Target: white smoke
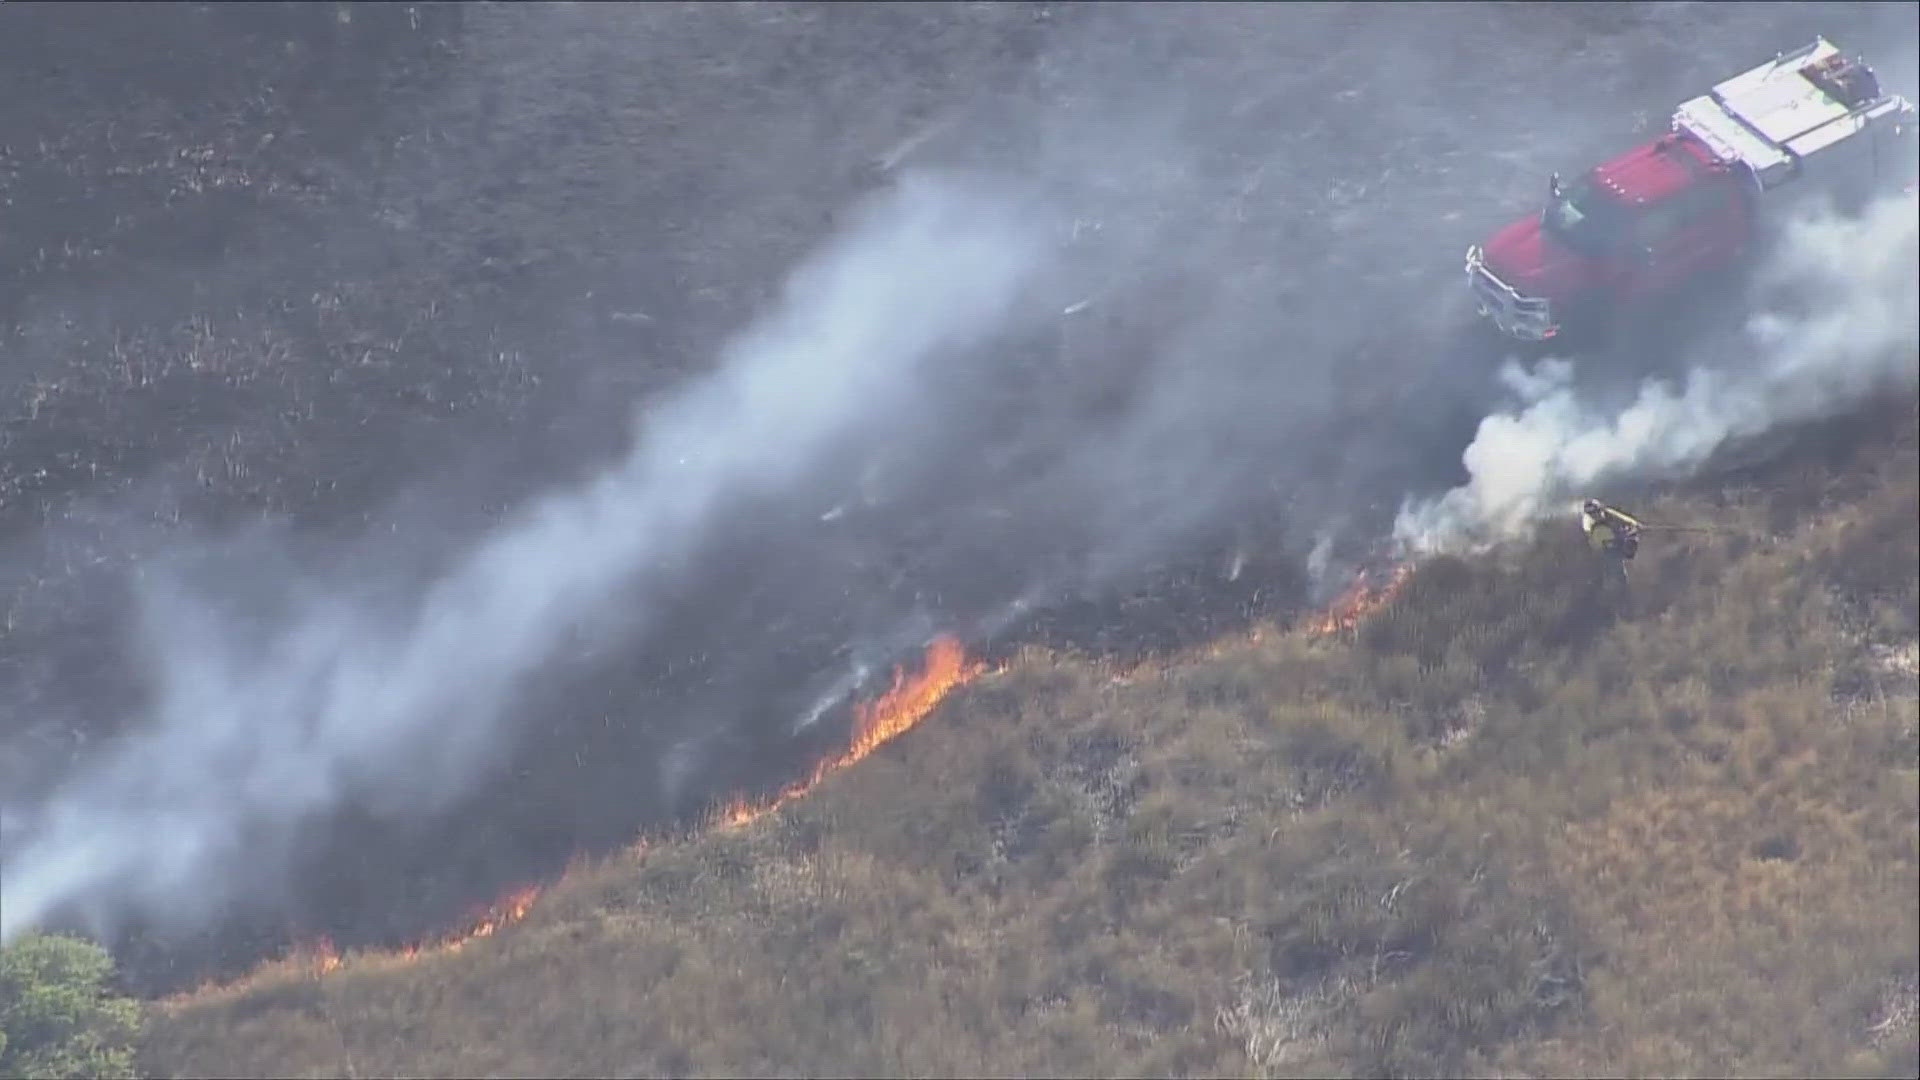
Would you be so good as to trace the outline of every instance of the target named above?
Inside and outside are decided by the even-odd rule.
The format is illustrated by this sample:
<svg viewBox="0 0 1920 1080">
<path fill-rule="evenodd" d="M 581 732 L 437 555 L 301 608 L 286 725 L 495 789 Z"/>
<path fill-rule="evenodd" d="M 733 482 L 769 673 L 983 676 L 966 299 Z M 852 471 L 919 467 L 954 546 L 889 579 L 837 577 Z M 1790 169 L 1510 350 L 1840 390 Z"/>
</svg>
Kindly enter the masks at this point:
<svg viewBox="0 0 1920 1080">
<path fill-rule="evenodd" d="M 1650 377 L 1629 405 L 1616 410 L 1597 407 L 1581 396 L 1570 360 L 1546 360 L 1530 373 L 1511 361 L 1501 374 L 1522 402 L 1518 408 L 1486 417 L 1462 458 L 1471 480 L 1437 498 L 1404 505 L 1396 523 L 1396 537 L 1415 552 L 1510 539 L 1564 506 L 1564 501 L 1611 481 L 1676 477 L 1700 465 L 1727 444 L 1785 425 L 1830 417 L 1881 394 L 1914 387 L 1920 338 L 1916 238 L 1920 207 L 1911 193 L 1874 202 L 1857 218 L 1821 210 L 1789 221 L 1782 241 L 1756 275 L 1757 312 L 1748 319 L 1740 344 L 1724 361 L 1698 363 L 1680 381 Z"/>
<path fill-rule="evenodd" d="M 639 417 L 637 437 L 625 458 L 587 483 L 547 497 L 472 548 L 399 619 L 344 598 L 303 597 L 294 616 L 264 629 L 240 626 L 210 599 L 169 574 L 149 571 L 140 587 L 142 640 L 155 674 L 153 711 L 117 747 L 15 822 L 0 886 L 0 940 L 11 938 L 65 908 L 103 927 L 132 912 L 178 926 L 204 920 L 259 865 L 281 857 L 303 825 L 349 801 L 385 811 L 430 809 L 461 793 L 501 744 L 513 691 L 578 624 L 595 618 L 614 593 L 641 603 L 693 555 L 724 500 L 788 485 L 875 410 L 909 409 L 924 392 L 917 373 L 1004 328 L 1041 261 L 1043 233 L 1025 213 L 948 180 L 912 176 L 860 214 L 844 235 L 794 274 L 778 307 L 729 346 L 713 374 Z"/>
</svg>

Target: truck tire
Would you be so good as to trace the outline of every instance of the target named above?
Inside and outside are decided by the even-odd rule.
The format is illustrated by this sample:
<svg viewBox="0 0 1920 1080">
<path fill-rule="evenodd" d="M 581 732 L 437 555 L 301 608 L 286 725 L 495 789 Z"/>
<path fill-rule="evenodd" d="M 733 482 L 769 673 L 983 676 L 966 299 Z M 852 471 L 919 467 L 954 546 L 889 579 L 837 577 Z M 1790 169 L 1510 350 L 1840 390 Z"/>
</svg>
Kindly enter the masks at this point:
<svg viewBox="0 0 1920 1080">
<path fill-rule="evenodd" d="M 1622 326 L 1628 317 L 1628 306 L 1611 298 L 1590 294 L 1568 302 L 1566 310 L 1560 321 L 1560 331 L 1552 343 L 1553 351 L 1597 352 L 1607 350 L 1619 337 Z"/>
</svg>

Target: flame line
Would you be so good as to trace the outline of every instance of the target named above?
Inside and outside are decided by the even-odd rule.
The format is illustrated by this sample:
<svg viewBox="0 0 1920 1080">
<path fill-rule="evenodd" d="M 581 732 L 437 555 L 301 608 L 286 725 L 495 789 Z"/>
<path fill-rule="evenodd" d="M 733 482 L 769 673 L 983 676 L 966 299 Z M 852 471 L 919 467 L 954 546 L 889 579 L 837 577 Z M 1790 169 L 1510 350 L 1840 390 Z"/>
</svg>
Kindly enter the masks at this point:
<svg viewBox="0 0 1920 1080">
<path fill-rule="evenodd" d="M 541 885 L 522 885 L 508 892 L 501 899 L 475 911 L 464 920 L 464 929 L 394 949 L 373 949 L 355 953 L 355 962 L 412 962 L 429 953 L 455 954 L 474 940 L 492 936 L 500 930 L 524 919 L 542 893 Z M 329 936 L 321 935 L 297 942 L 282 959 L 266 961 L 247 974 L 230 982 L 213 982 L 164 998 L 161 1004 L 173 1007 L 237 995 L 257 986 L 270 977 L 285 971 L 318 979 L 341 969 L 346 961 Z"/>
<path fill-rule="evenodd" d="M 817 760 L 806 776 L 761 799 L 738 796 L 709 818 L 709 824 L 725 827 L 742 826 L 809 792 L 830 774 L 861 760 L 919 723 L 955 689 L 988 669 L 985 664 L 969 660 L 958 637 L 942 633 L 927 645 L 919 674 L 910 678 L 904 666 L 895 666 L 890 688 L 877 698 L 856 705 L 852 735 L 844 751 Z M 525 884 L 467 918 L 466 929 L 396 949 L 360 953 L 367 960 L 412 962 L 425 953 L 457 953 L 474 940 L 490 937 L 525 918 L 541 894 L 542 886 Z M 1410 577 L 1415 565 L 1410 561 L 1397 564 L 1377 587 L 1366 570 L 1359 571 L 1347 589 L 1308 624 L 1308 631 L 1318 636 L 1352 633 L 1365 618 L 1395 599 Z M 277 970 L 304 970 L 317 978 L 339 970 L 345 961 L 330 938 L 321 936 L 296 944 L 284 959 L 266 962 L 241 979 L 225 984 L 210 984 L 166 999 L 172 1005 L 246 991 Z M 631 847 L 643 853 L 649 844 L 644 836 Z"/>
<path fill-rule="evenodd" d="M 920 675 L 909 679 L 904 668 L 896 665 L 890 690 L 872 701 L 856 706 L 852 739 L 842 753 L 818 760 L 805 779 L 791 783 L 773 795 L 756 801 L 743 796 L 724 805 L 713 817 L 714 823 L 725 826 L 741 826 L 808 792 L 832 772 L 859 761 L 909 729 L 930 713 L 951 691 L 986 670 L 986 665 L 968 660 L 963 644 L 954 635 L 939 635 L 927 646 Z"/>
<path fill-rule="evenodd" d="M 1372 585 L 1368 570 L 1360 570 L 1346 590 L 1322 611 L 1317 619 L 1308 624 L 1308 631 L 1318 637 L 1353 633 L 1365 618 L 1392 602 L 1404 588 L 1415 567 L 1414 561 L 1398 563 L 1378 586 Z"/>
<path fill-rule="evenodd" d="M 725 827 L 742 826 L 809 792 L 830 774 L 861 760 L 921 722 L 955 689 L 987 670 L 986 664 L 969 660 L 958 637 L 942 633 L 927 645 L 919 674 L 910 678 L 904 666 L 895 666 L 890 688 L 877 698 L 856 705 L 852 735 L 844 751 L 817 760 L 806 777 L 762 798 L 736 797 L 708 819 L 710 824 Z M 369 951 L 360 955 L 367 960 L 412 962 L 425 953 L 457 953 L 474 940 L 490 937 L 525 918 L 541 894 L 541 885 L 522 885 L 466 919 L 466 929 L 396 949 Z M 1410 561 L 1397 564 L 1379 586 L 1373 585 L 1368 571 L 1359 572 L 1345 591 L 1307 627 L 1316 637 L 1352 633 L 1365 618 L 1395 599 L 1410 577 L 1415 565 Z M 317 979 L 340 969 L 345 961 L 330 938 L 321 936 L 299 943 L 281 961 L 269 961 L 232 983 L 207 985 L 166 999 L 168 1004 L 181 1004 L 244 992 L 277 970 L 303 969 Z M 649 844 L 644 836 L 631 847 L 643 853 Z"/>
<path fill-rule="evenodd" d="M 844 751 L 817 761 L 806 777 L 759 801 L 738 798 L 716 815 L 718 825 L 742 825 L 809 791 L 831 772 L 860 760 L 920 722 L 954 689 L 985 670 L 985 665 L 968 660 L 962 643 L 953 635 L 940 635 L 928 644 L 919 674 L 909 678 L 903 665 L 895 667 L 891 687 L 879 697 L 856 706 L 852 737 Z M 490 937 L 525 918 L 542 893 L 541 885 L 524 885 L 466 917 L 465 929 L 395 949 L 371 950 L 356 954 L 356 962 L 412 962 L 427 953 L 455 954 L 475 940 Z M 164 1003 L 176 1006 L 245 992 L 273 974 L 289 970 L 319 978 L 341 969 L 345 960 L 329 937 L 323 935 L 296 943 L 283 959 L 266 962 L 234 982 L 209 984 L 167 998 Z M 643 853 L 649 844 L 643 836 L 631 848 Z"/>
</svg>

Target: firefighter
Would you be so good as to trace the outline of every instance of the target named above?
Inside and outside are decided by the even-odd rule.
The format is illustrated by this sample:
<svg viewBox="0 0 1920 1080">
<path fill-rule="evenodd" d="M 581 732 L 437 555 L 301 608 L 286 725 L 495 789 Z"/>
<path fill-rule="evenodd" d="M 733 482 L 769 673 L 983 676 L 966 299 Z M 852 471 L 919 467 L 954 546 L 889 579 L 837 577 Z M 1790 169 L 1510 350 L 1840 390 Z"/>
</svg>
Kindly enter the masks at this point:
<svg viewBox="0 0 1920 1080">
<path fill-rule="evenodd" d="M 1641 522 L 1619 510 L 1605 505 L 1590 497 L 1583 502 L 1581 510 L 1581 524 L 1590 546 L 1595 550 L 1618 559 L 1623 563 L 1632 560 L 1637 551 L 1638 536 L 1644 527 Z"/>
</svg>

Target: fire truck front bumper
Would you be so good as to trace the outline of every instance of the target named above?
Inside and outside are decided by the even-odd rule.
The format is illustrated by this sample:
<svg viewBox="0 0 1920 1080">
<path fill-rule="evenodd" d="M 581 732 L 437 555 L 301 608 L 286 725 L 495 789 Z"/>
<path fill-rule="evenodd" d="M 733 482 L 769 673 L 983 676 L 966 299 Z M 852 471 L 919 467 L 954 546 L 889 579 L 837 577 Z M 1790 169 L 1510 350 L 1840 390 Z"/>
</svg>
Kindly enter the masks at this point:
<svg viewBox="0 0 1920 1080">
<path fill-rule="evenodd" d="M 1554 320 L 1549 299 L 1523 295 L 1485 267 L 1483 250 L 1477 245 L 1468 248 L 1465 263 L 1470 287 L 1475 298 L 1480 315 L 1489 319 L 1506 335 L 1525 341 L 1546 341 L 1558 335 L 1560 327 Z"/>
</svg>

